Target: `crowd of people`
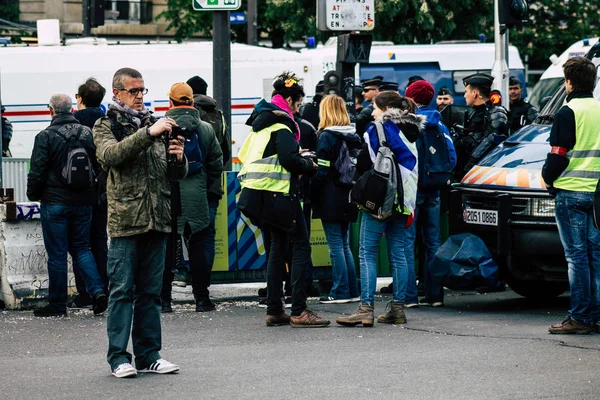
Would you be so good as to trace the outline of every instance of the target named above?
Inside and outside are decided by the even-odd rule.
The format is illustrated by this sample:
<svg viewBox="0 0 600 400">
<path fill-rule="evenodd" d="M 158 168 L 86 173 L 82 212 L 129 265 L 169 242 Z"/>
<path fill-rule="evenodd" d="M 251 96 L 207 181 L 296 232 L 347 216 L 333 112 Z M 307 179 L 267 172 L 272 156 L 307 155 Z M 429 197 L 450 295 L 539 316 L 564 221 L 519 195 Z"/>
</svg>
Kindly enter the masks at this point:
<svg viewBox="0 0 600 400">
<path fill-rule="evenodd" d="M 237 208 L 264 233 L 267 252 L 266 326 L 327 327 L 331 322 L 308 308 L 307 300 L 312 288 L 312 268 L 309 235 L 311 218 L 321 219 L 330 251 L 333 285 L 319 300 L 324 304 L 359 303 L 355 312 L 335 319 L 342 326 L 373 326 L 379 245 L 382 235 L 386 240 L 393 281 L 387 291 L 392 294 L 388 309 L 376 318 L 379 323 L 406 324 L 406 309 L 421 306 L 444 306 L 443 288 L 429 269 L 441 242 L 440 229 L 441 200 L 450 182 L 459 178 L 519 126 L 532 122 L 536 111 L 520 98 L 521 83 L 511 78 L 511 114 L 489 100 L 493 78 L 480 72 L 464 78 L 466 104 L 472 107 L 462 131 L 452 138 L 439 113 L 454 101 L 448 88 L 438 88 L 419 76 L 412 77 L 401 96 L 398 84 L 377 77 L 364 81 L 357 99 L 356 115 L 348 112 L 344 98 L 324 93 L 321 81 L 311 102 L 303 105 L 305 94 L 300 78 L 289 71 L 275 78 L 271 98 L 259 101 L 247 122 L 251 129 L 238 155 L 243 167 L 238 176 L 242 188 Z M 92 77 L 82 84 L 75 95 L 78 112 L 72 113 L 72 100 L 68 94 L 53 94 L 48 103 L 52 123 L 36 136 L 28 179 L 28 199 L 40 202 L 43 236 L 48 255 L 49 289 L 48 304 L 33 311 L 36 316 L 65 316 L 68 307 L 91 307 L 95 315 L 107 310 L 108 362 L 115 377 L 134 377 L 138 372 L 173 373 L 180 367 L 161 358 L 161 312 L 171 312 L 171 286 L 177 282 L 184 244 L 189 255 L 189 271 L 197 313 L 216 310 L 209 296 L 210 277 L 215 255 L 215 223 L 217 204 L 223 193 L 220 176 L 230 153 L 228 129 L 215 101 L 207 96 L 207 83 L 198 76 L 173 84 L 169 92 L 169 109 L 164 118 L 155 118 L 142 101 L 148 90 L 140 71 L 123 67 L 113 75 L 111 104 L 105 114 L 100 106 L 107 90 Z M 566 321 L 549 329 L 553 333 L 588 333 L 600 319 L 597 303 L 599 279 L 590 276 L 596 256 L 598 230 L 591 225 L 590 197 L 578 188 L 596 186 L 589 174 L 569 174 L 581 181 L 573 182 L 564 173 L 566 151 L 600 151 L 597 136 L 589 132 L 599 104 L 591 96 L 589 65 L 575 57 L 564 66 L 570 101 L 560 112 L 551 134 L 552 151 L 544 168 L 544 179 L 557 194 L 557 220 L 568 258 L 574 305 Z M 72 256 L 78 295 L 69 305 L 67 297 L 67 253 Z M 349 242 L 350 225 L 359 220 L 359 277 Z M 582 156 L 581 164 L 572 160 L 568 170 L 596 171 Z M 568 224 L 574 212 L 581 217 L 583 230 Z M 415 269 L 415 247 L 423 248 L 419 268 Z M 126 349 L 131 335 L 135 360 Z M 292 307 L 289 315 L 284 311 L 286 294 Z M 585 252 L 580 243 L 589 243 Z"/>
</svg>

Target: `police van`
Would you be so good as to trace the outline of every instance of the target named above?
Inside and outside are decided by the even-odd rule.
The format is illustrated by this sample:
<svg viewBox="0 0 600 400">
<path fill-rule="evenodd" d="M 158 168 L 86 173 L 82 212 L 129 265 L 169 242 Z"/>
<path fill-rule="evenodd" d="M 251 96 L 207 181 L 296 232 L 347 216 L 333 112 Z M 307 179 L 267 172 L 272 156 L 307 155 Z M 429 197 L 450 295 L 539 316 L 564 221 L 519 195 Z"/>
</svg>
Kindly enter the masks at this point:
<svg viewBox="0 0 600 400">
<path fill-rule="evenodd" d="M 563 65 L 569 58 L 577 56 L 585 56 L 592 46 L 597 43 L 599 38 L 590 38 L 578 41 L 573 44 L 558 57 L 555 55 L 549 58 L 552 63 L 544 72 L 532 90 L 528 99 L 531 104 L 539 110 L 545 105 L 560 88 L 564 83 L 564 78 L 562 68 Z"/>
<path fill-rule="evenodd" d="M 369 63 L 357 66 L 356 78 L 363 80 L 382 75 L 384 81 L 395 82 L 399 84 L 400 91 L 404 92 L 410 76 L 420 76 L 431 83 L 437 91 L 442 87 L 448 87 L 454 98 L 454 105 L 465 105 L 463 78 L 477 72 L 490 73 L 494 63 L 495 51 L 494 44 L 478 43 L 457 43 L 421 45 L 379 45 L 375 42 L 370 50 Z M 313 60 L 314 70 L 320 63 L 323 75 L 327 72 L 335 69 L 337 47 L 334 40 L 327 45 L 314 49 L 306 49 L 301 52 L 310 56 Z M 513 75 L 525 82 L 524 66 L 515 46 L 509 46 L 509 67 Z M 436 108 L 435 96 L 430 106 Z"/>
<path fill-rule="evenodd" d="M 556 225 L 554 200 L 546 190 L 541 173 L 547 154 L 550 150 L 549 137 L 554 116 L 566 102 L 566 92 L 563 84 L 541 111 L 534 124 L 524 127 L 493 150 L 468 172 L 451 193 L 450 227 L 452 233 L 468 232 L 479 236 L 487 245 L 501 269 L 502 276 L 514 291 L 523 296 L 533 298 L 545 298 L 557 296 L 568 289 L 567 265 Z M 600 42 L 589 49 L 587 56 L 596 66 L 600 65 Z M 596 85 L 594 97 L 600 101 L 600 85 Z"/>
</svg>

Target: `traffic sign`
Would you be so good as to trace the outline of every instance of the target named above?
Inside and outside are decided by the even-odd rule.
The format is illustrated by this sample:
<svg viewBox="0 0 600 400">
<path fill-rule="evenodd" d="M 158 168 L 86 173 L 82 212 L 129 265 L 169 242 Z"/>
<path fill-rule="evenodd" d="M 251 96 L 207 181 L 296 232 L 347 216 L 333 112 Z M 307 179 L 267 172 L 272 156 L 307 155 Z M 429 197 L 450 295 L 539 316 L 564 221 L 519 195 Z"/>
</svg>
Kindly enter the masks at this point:
<svg viewBox="0 0 600 400">
<path fill-rule="evenodd" d="M 317 22 L 319 30 L 340 31 L 368 31 L 373 30 L 375 23 L 375 0 L 319 0 L 317 10 Z"/>
<path fill-rule="evenodd" d="M 231 12 L 230 15 L 230 24 L 232 25 L 236 25 L 247 24 L 246 15 L 244 12 Z"/>
<path fill-rule="evenodd" d="M 230 10 L 235 10 L 240 9 L 242 0 L 192 0 L 193 4 L 193 9 L 197 11 L 216 11 L 221 10 L 225 11 Z"/>
</svg>

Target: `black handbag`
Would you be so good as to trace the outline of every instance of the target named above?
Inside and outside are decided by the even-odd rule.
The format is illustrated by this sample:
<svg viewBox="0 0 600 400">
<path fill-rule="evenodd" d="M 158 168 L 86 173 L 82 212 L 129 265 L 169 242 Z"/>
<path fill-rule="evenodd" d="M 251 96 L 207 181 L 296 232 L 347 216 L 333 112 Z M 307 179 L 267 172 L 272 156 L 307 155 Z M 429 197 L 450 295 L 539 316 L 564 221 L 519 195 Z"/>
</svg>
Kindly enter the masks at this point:
<svg viewBox="0 0 600 400">
<path fill-rule="evenodd" d="M 594 194 L 593 211 L 593 218 L 596 229 L 600 229 L 600 179 L 599 181 Z"/>
</svg>

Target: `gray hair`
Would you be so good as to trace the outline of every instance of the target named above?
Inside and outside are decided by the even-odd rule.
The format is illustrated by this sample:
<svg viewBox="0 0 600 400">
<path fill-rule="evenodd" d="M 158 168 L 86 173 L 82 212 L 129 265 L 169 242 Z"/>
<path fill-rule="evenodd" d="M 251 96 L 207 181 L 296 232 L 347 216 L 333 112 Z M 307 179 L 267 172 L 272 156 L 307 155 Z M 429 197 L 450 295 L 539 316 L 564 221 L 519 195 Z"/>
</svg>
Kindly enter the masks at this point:
<svg viewBox="0 0 600 400">
<path fill-rule="evenodd" d="M 119 88 L 124 88 L 124 78 L 127 77 L 135 79 L 142 79 L 142 76 L 140 72 L 134 69 L 125 67 L 126 68 L 122 68 L 115 72 L 112 83 L 112 87 L 116 89 Z"/>
<path fill-rule="evenodd" d="M 70 97 L 66 94 L 55 94 L 51 96 L 49 102 L 49 106 L 53 109 L 56 114 L 70 114 L 72 109 L 72 101 Z"/>
</svg>

